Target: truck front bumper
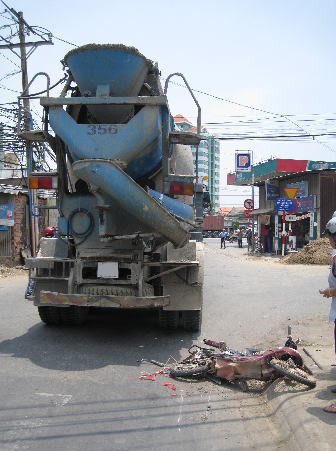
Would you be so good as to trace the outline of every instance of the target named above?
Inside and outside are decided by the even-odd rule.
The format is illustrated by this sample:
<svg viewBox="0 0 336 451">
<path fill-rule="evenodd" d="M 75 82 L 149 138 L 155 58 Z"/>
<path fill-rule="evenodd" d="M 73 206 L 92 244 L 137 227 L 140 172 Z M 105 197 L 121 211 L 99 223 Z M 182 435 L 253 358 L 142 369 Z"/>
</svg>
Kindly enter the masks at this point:
<svg viewBox="0 0 336 451">
<path fill-rule="evenodd" d="M 48 291 L 40 291 L 40 300 L 39 304 L 45 306 L 66 306 L 101 307 L 111 308 L 132 309 L 155 308 L 165 307 L 170 305 L 170 295 L 162 296 L 143 297 L 131 296 L 99 295 L 77 294 L 66 294 Z"/>
</svg>

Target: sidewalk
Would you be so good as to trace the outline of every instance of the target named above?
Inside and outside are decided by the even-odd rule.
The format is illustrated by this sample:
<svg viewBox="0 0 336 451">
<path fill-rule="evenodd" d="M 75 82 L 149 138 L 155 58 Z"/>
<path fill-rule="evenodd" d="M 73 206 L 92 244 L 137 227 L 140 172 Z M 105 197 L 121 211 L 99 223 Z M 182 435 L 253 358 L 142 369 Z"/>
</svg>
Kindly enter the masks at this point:
<svg viewBox="0 0 336 451">
<path fill-rule="evenodd" d="M 307 389 L 302 385 L 283 380 L 274 382 L 264 393 L 265 409 L 270 419 L 279 425 L 284 436 L 285 448 L 289 450 L 315 451 L 336 450 L 336 414 L 323 412 L 323 408 L 336 400 L 336 394 L 330 393 L 330 388 L 336 384 L 336 365 L 336 359 L 334 349 L 334 325 L 328 322 L 329 301 L 319 296 L 317 288 L 314 292 L 297 292 L 296 296 L 300 299 L 300 309 L 298 313 L 288 318 L 288 324 L 292 330 L 293 339 L 302 338 L 298 350 L 304 359 L 305 363 L 312 371 L 317 381 L 316 389 Z M 247 252 L 247 246 L 240 252 L 233 246 L 227 246 L 225 253 L 228 257 L 249 261 L 257 261 L 293 270 L 293 294 L 296 290 L 295 277 L 300 277 L 301 271 L 307 272 L 313 266 L 299 265 L 286 265 L 281 263 L 282 256 L 272 254 L 259 254 L 255 255 Z M 308 295 L 322 306 L 319 314 L 306 316 L 304 297 Z M 275 337 L 265 337 L 265 342 L 272 346 L 282 345 L 279 339 L 281 332 L 275 330 Z M 323 287 L 327 282 L 328 269 L 325 265 L 325 278 L 320 286 Z M 309 352 L 318 365 L 304 352 L 303 347 Z M 277 320 L 276 314 L 269 320 L 275 324 Z M 295 296 L 289 296 L 290 302 L 295 303 Z M 287 276 L 292 271 L 286 271 Z"/>
<path fill-rule="evenodd" d="M 280 420 L 290 450 L 320 451 L 336 449 L 336 414 L 323 412 L 323 408 L 336 400 L 336 394 L 330 393 L 330 388 L 336 385 L 336 360 L 333 345 L 329 342 L 324 346 L 319 345 L 299 346 L 298 350 L 302 355 L 308 367 L 312 370 L 317 381 L 316 389 L 306 389 L 302 385 L 302 390 L 298 390 L 299 385 L 292 386 L 284 381 L 271 385 L 265 394 L 267 404 L 271 411 L 270 413 Z M 321 339 L 326 332 L 325 323 L 321 328 Z M 316 363 L 304 353 L 303 347 L 309 352 Z"/>
<path fill-rule="evenodd" d="M 265 394 L 267 404 L 271 414 L 281 421 L 283 432 L 286 437 L 290 450 L 328 451 L 336 450 L 336 414 L 324 412 L 323 408 L 336 401 L 336 394 L 331 393 L 330 388 L 336 385 L 336 360 L 333 335 L 334 324 L 329 324 L 326 317 L 321 314 L 321 317 L 310 319 L 306 318 L 296 324 L 292 324 L 293 338 L 302 337 L 302 343 L 298 345 L 298 350 L 303 357 L 306 365 L 311 369 L 317 382 L 316 389 L 305 389 L 302 385 L 302 390 L 298 391 L 298 385 L 291 386 L 284 381 L 271 385 Z M 256 255 L 248 254 L 248 258 L 280 263 L 281 255 L 262 254 Z M 307 355 L 303 349 L 307 350 L 312 358 Z"/>
</svg>

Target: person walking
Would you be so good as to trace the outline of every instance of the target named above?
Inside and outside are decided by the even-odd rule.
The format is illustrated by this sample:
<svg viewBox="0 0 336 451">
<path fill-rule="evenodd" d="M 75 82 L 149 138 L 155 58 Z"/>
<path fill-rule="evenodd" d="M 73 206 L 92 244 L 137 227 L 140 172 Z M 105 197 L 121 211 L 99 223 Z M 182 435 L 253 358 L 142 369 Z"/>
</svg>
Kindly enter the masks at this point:
<svg viewBox="0 0 336 451">
<path fill-rule="evenodd" d="M 241 248 L 243 247 L 242 244 L 243 235 L 241 230 L 239 228 L 237 231 L 237 235 L 238 247 Z"/>
<path fill-rule="evenodd" d="M 225 250 L 226 246 L 225 241 L 226 237 L 226 233 L 224 229 L 220 232 L 219 236 L 221 240 L 221 248 L 224 248 Z"/>
<path fill-rule="evenodd" d="M 318 291 L 322 294 L 324 298 L 331 298 L 331 304 L 329 316 L 329 321 L 334 323 L 334 334 L 335 354 L 336 352 L 336 211 L 332 218 L 327 222 L 324 234 L 328 237 L 332 250 L 332 261 L 329 274 L 328 281 L 329 287 Z M 336 401 L 327 406 L 323 409 L 325 412 L 332 413 L 336 413 Z M 336 386 L 331 388 L 332 393 L 336 393 Z"/>
</svg>

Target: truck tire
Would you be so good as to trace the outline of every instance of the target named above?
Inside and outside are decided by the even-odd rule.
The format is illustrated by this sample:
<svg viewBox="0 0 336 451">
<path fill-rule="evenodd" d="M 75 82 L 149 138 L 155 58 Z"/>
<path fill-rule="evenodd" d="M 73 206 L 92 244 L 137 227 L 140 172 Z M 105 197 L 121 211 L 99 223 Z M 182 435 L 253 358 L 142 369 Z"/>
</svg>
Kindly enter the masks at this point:
<svg viewBox="0 0 336 451">
<path fill-rule="evenodd" d="M 179 324 L 179 311 L 171 311 L 159 310 L 159 326 L 162 328 L 173 330 L 177 329 Z"/>
<path fill-rule="evenodd" d="M 61 324 L 60 310 L 58 307 L 48 306 L 39 306 L 38 308 L 38 312 L 41 320 L 47 325 L 57 325 Z"/>
<path fill-rule="evenodd" d="M 186 311 L 182 312 L 182 316 L 183 326 L 184 330 L 192 332 L 196 332 L 200 331 L 201 327 L 201 311 L 199 310 L 188 310 L 190 311 Z"/>
<path fill-rule="evenodd" d="M 67 325 L 78 325 L 82 324 L 87 320 L 88 316 L 89 309 L 88 307 L 84 307 L 70 306 L 71 307 L 60 308 L 60 315 L 62 323 L 62 324 Z"/>
</svg>

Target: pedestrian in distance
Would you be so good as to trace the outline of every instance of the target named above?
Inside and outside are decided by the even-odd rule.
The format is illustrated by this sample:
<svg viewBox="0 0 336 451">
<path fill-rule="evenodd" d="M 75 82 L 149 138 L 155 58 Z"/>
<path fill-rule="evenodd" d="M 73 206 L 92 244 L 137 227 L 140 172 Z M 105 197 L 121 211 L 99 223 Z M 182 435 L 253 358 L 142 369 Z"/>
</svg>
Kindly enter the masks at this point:
<svg viewBox="0 0 336 451">
<path fill-rule="evenodd" d="M 248 252 L 253 249 L 252 242 L 252 230 L 250 229 L 248 229 L 246 233 L 247 242 L 248 248 Z"/>
<path fill-rule="evenodd" d="M 226 234 L 225 230 L 222 230 L 219 235 L 219 236 L 221 240 L 221 248 L 225 248 L 224 249 L 226 248 L 225 240 L 226 238 Z"/>
<path fill-rule="evenodd" d="M 238 247 L 241 248 L 243 247 L 242 243 L 243 235 L 241 230 L 239 228 L 237 231 L 237 235 Z"/>
<path fill-rule="evenodd" d="M 324 233 L 329 239 L 330 244 L 332 248 L 332 260 L 328 280 L 329 287 L 318 291 L 322 294 L 325 298 L 331 299 L 331 304 L 329 316 L 329 321 L 334 323 L 334 332 L 335 354 L 336 352 L 336 211 L 333 216 L 326 225 L 325 231 Z M 336 413 L 336 401 L 327 406 L 323 409 L 325 412 L 332 413 Z M 336 385 L 331 388 L 332 393 L 336 393 Z"/>
</svg>

